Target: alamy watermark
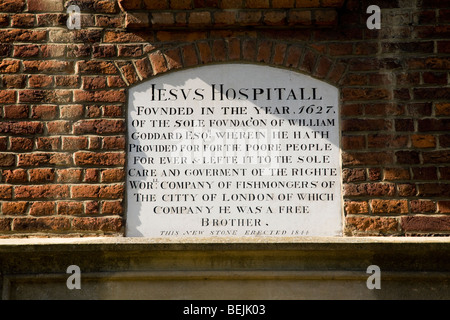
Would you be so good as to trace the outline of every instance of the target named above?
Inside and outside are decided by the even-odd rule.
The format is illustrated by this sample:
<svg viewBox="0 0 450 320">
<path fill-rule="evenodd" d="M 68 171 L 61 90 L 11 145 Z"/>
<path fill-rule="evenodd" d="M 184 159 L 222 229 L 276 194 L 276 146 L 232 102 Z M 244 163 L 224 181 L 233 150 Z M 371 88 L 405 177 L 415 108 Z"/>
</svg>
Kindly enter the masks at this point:
<svg viewBox="0 0 450 320">
<path fill-rule="evenodd" d="M 71 274 L 68 278 L 66 282 L 66 285 L 69 290 L 77 289 L 81 289 L 81 270 L 79 266 L 75 265 L 71 265 L 67 268 L 66 272 L 67 274 Z"/>
<path fill-rule="evenodd" d="M 366 285 L 369 290 L 377 289 L 381 289 L 381 270 L 379 266 L 375 265 L 370 265 L 365 272 L 372 275 L 367 278 Z"/>
<path fill-rule="evenodd" d="M 67 9 L 67 14 L 68 12 L 69 16 L 66 23 L 68 29 L 72 30 L 77 29 L 81 29 L 81 11 L 78 5 L 70 5 Z"/>
</svg>

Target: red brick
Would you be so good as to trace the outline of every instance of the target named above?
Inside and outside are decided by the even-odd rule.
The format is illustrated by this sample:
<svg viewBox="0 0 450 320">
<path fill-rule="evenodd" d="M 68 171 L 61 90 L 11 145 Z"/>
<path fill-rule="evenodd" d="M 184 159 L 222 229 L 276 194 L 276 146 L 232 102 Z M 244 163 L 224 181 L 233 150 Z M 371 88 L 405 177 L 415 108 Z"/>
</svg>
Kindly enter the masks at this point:
<svg viewBox="0 0 450 320">
<path fill-rule="evenodd" d="M 54 60 L 46 60 L 42 61 L 38 60 L 34 60 L 30 61 L 24 61 L 23 63 L 25 72 L 30 72 L 53 73 L 74 73 L 74 66 L 73 62 Z"/>
<path fill-rule="evenodd" d="M 186 10 L 191 9 L 193 8 L 192 4 L 193 5 L 191 0 L 179 0 L 175 1 L 171 1 L 170 3 L 170 7 L 171 9 L 180 10 Z"/>
<path fill-rule="evenodd" d="M 342 154 L 343 165 L 355 166 L 356 165 L 380 165 L 393 163 L 393 157 L 391 153 L 387 152 L 378 152 L 350 153 L 346 152 Z"/>
<path fill-rule="evenodd" d="M 57 121 L 51 121 L 47 122 L 47 130 L 49 134 L 67 134 L 71 132 L 71 122 L 63 120 L 59 120 Z"/>
<path fill-rule="evenodd" d="M 40 49 L 38 45 L 30 44 L 28 45 L 18 45 L 14 46 L 14 50 L 13 57 L 19 58 L 36 57 L 40 54 Z"/>
<path fill-rule="evenodd" d="M 410 200 L 411 213 L 435 213 L 436 211 L 436 206 L 435 202 L 428 200 L 412 200 L 411 202 Z"/>
<path fill-rule="evenodd" d="M 86 169 L 85 172 L 83 181 L 86 182 L 98 182 L 99 178 L 99 170 L 97 169 Z"/>
<path fill-rule="evenodd" d="M 2 81 L 4 88 L 9 89 L 17 89 L 24 88 L 26 84 L 26 76 L 24 75 L 3 75 L 2 80 Z"/>
<path fill-rule="evenodd" d="M 183 57 L 184 59 L 185 67 L 193 66 L 198 65 L 198 60 L 197 56 L 196 51 L 193 45 L 186 45 L 181 48 Z"/>
<path fill-rule="evenodd" d="M 436 180 L 438 179 L 436 167 L 420 167 L 416 168 L 412 168 L 414 180 Z"/>
<path fill-rule="evenodd" d="M 113 118 L 122 117 L 123 115 L 122 107 L 121 106 L 111 105 L 106 105 L 108 106 L 103 106 L 103 116 L 105 117 L 109 117 Z"/>
<path fill-rule="evenodd" d="M 154 10 L 158 10 L 167 9 L 168 7 L 169 1 L 165 0 L 143 0 L 144 8 L 147 9 Z"/>
<path fill-rule="evenodd" d="M 10 150 L 13 151 L 30 151 L 33 149 L 34 143 L 33 139 L 29 138 L 15 137 L 11 137 L 10 140 Z"/>
<path fill-rule="evenodd" d="M 436 140 L 435 136 L 431 135 L 411 135 L 411 138 L 412 146 L 416 148 L 432 148 L 436 147 Z"/>
<path fill-rule="evenodd" d="M 123 227 L 123 223 L 122 218 L 118 217 L 77 217 L 72 220 L 73 229 L 80 231 L 93 231 L 114 232 L 120 232 Z"/>
<path fill-rule="evenodd" d="M 86 106 L 86 111 L 85 116 L 88 118 L 97 118 L 101 116 L 101 107 L 96 105 Z"/>
<path fill-rule="evenodd" d="M 104 201 L 102 205 L 102 214 L 109 215 L 122 215 L 124 211 L 123 206 L 121 201 Z"/>
<path fill-rule="evenodd" d="M 20 61 L 18 60 L 9 60 L 3 59 L 0 63 L 0 73 L 15 73 L 19 71 L 20 67 Z"/>
<path fill-rule="evenodd" d="M 122 88 L 126 87 L 126 83 L 124 82 L 120 76 L 109 76 L 108 75 L 107 80 L 108 87 L 113 88 Z M 137 65 L 137 62 L 136 63 Z M 141 76 L 142 78 L 142 75 Z"/>
<path fill-rule="evenodd" d="M 394 153 L 397 159 L 397 163 L 402 164 L 418 164 L 420 163 L 420 159 L 419 152 L 415 151 L 398 151 Z"/>
<path fill-rule="evenodd" d="M 417 195 L 420 196 L 426 197 L 441 196 L 450 196 L 450 184 L 440 183 L 421 183 L 416 185 L 418 185 L 418 190 Z"/>
<path fill-rule="evenodd" d="M 2 167 L 6 167 L 13 166 L 15 163 L 15 156 L 14 154 L 4 153 L 0 153 L 0 166 Z"/>
<path fill-rule="evenodd" d="M 391 183 L 363 183 L 355 185 L 351 184 L 344 185 L 343 192 L 344 196 L 352 197 L 363 196 L 395 196 L 395 185 Z"/>
<path fill-rule="evenodd" d="M 0 43 L 19 42 L 41 42 L 46 40 L 47 31 L 43 30 L 32 30 L 16 29 L 11 30 L 0 30 Z"/>
<path fill-rule="evenodd" d="M 62 217 L 41 217 L 37 218 L 33 217 L 23 217 L 19 218 L 14 218 L 12 224 L 12 229 L 15 231 L 26 232 L 49 231 L 58 231 L 58 232 L 70 229 L 70 220 L 66 218 Z"/>
<path fill-rule="evenodd" d="M 390 181 L 399 180 L 409 180 L 410 178 L 410 173 L 408 169 L 402 168 L 385 168 L 384 171 L 384 180 L 392 180 Z"/>
<path fill-rule="evenodd" d="M 347 150 L 358 150 L 365 149 L 366 144 L 366 140 L 364 135 L 356 135 L 354 136 L 342 136 L 341 140 L 342 148 L 342 149 Z"/>
<path fill-rule="evenodd" d="M 98 134 L 104 134 L 125 133 L 125 125 L 124 120 L 100 119 L 102 120 L 81 120 L 74 124 L 74 133 L 78 135 L 83 134 L 87 134 L 91 133 Z"/>
<path fill-rule="evenodd" d="M 62 150 L 75 150 L 86 149 L 88 146 L 88 141 L 87 137 L 81 137 L 63 137 L 62 140 Z"/>
<path fill-rule="evenodd" d="M 406 147 L 408 146 L 408 142 L 409 140 L 407 135 L 401 135 L 379 134 L 369 134 L 367 138 L 368 144 L 368 148 L 377 148 L 375 149 L 384 148 L 397 148 L 397 149 Z"/>
<path fill-rule="evenodd" d="M 88 61 L 80 61 L 77 63 L 78 69 L 81 74 L 96 74 L 94 75 L 103 74 L 118 74 L 117 69 L 113 63 L 108 61 L 94 60 L 90 60 Z"/>
<path fill-rule="evenodd" d="M 15 119 L 28 118 L 29 114 L 29 107 L 25 105 L 12 105 L 8 106 L 4 106 L 4 118 L 9 119 Z M 1 98 L 1 93 L 0 96 Z"/>
<path fill-rule="evenodd" d="M 353 169 L 345 168 L 342 171 L 342 178 L 345 183 L 361 181 L 365 181 L 366 179 L 366 173 L 365 169 L 361 169 L 357 168 Z"/>
<path fill-rule="evenodd" d="M 113 152 L 98 153 L 90 152 L 76 152 L 74 156 L 76 166 L 77 165 L 97 165 L 104 166 L 125 165 L 125 153 Z"/>
<path fill-rule="evenodd" d="M 53 202 L 45 202 L 41 201 L 43 202 L 33 202 L 30 208 L 29 214 L 33 216 L 45 216 L 54 215 L 56 211 L 55 210 L 55 203 Z"/>
<path fill-rule="evenodd" d="M 26 170 L 22 169 L 15 169 L 13 170 L 3 170 L 2 177 L 3 175 L 3 181 L 7 183 L 24 183 L 28 181 L 27 172 Z"/>
<path fill-rule="evenodd" d="M 436 116 L 450 116 L 450 103 L 446 102 L 442 102 L 444 103 L 436 103 L 435 106 L 435 110 Z"/>
<path fill-rule="evenodd" d="M 36 119 L 46 120 L 50 120 L 56 118 L 58 114 L 58 110 L 57 106 L 53 105 L 38 105 L 32 107 L 32 113 L 31 118 Z"/>
<path fill-rule="evenodd" d="M 10 12 L 14 13 L 21 12 L 23 9 L 25 5 L 25 0 L 2 0 L 0 3 L 0 12 Z"/>
<path fill-rule="evenodd" d="M 378 235 L 390 234 L 398 232 L 399 224 L 396 218 L 380 217 L 352 217 L 346 217 L 346 227 L 349 231 L 358 233 L 359 232 Z"/>
<path fill-rule="evenodd" d="M 38 150 L 44 150 L 48 151 L 57 150 L 59 149 L 60 142 L 60 138 L 58 137 L 37 137 L 36 140 L 36 146 Z"/>
<path fill-rule="evenodd" d="M 163 73 L 167 71 L 168 69 L 164 56 L 160 51 L 158 51 L 150 54 L 149 57 L 150 61 L 154 74 Z"/>
<path fill-rule="evenodd" d="M 89 198 L 98 198 L 100 189 L 100 186 L 96 185 L 73 185 L 71 188 L 71 192 L 72 198 L 76 199 Z"/>
<path fill-rule="evenodd" d="M 441 213 L 450 213 L 450 201 L 438 201 L 438 212 Z"/>
<path fill-rule="evenodd" d="M 367 202 L 363 201 L 346 201 L 344 205 L 345 210 L 346 214 L 368 214 L 369 212 L 369 206 Z"/>
<path fill-rule="evenodd" d="M 102 149 L 107 150 L 125 150 L 126 140 L 125 142 L 125 137 L 121 136 L 111 136 L 109 137 L 104 137 L 103 140 L 103 144 Z"/>
<path fill-rule="evenodd" d="M 82 171 L 81 169 L 61 169 L 57 170 L 57 182 L 62 183 L 79 182 L 81 181 Z"/>
<path fill-rule="evenodd" d="M 101 172 L 101 181 L 104 182 L 110 183 L 111 182 L 121 182 L 124 180 L 125 176 L 125 171 L 122 169 L 112 168 L 114 169 L 106 169 Z"/>
<path fill-rule="evenodd" d="M 4 216 L 9 215 L 25 215 L 27 211 L 28 206 L 28 202 L 20 201 L 18 202 L 3 202 L 2 205 L 2 213 Z"/>
<path fill-rule="evenodd" d="M 100 198 L 107 199 L 120 199 L 123 197 L 124 193 L 124 186 L 122 185 L 108 185 L 106 186 L 102 186 L 99 191 L 98 195 Z"/>
<path fill-rule="evenodd" d="M 71 102 L 72 98 L 72 92 L 67 90 L 50 90 L 30 89 L 25 90 L 21 90 L 19 93 L 19 103 L 52 103 L 56 104 L 65 103 Z"/>
<path fill-rule="evenodd" d="M 36 199 L 55 199 L 64 198 L 69 196 L 69 187 L 62 185 L 41 185 L 37 186 L 18 186 L 14 187 L 16 199 L 23 199 L 27 198 Z"/>
<path fill-rule="evenodd" d="M 428 164 L 435 164 L 433 163 L 441 164 L 450 163 L 450 150 L 444 150 L 440 151 L 422 152 L 423 163 Z"/>
<path fill-rule="evenodd" d="M 86 201 L 85 204 L 85 214 L 89 215 L 98 214 L 99 212 L 99 202 L 97 201 Z"/>
<path fill-rule="evenodd" d="M 401 223 L 401 228 L 407 232 L 431 232 L 450 231 L 450 216 L 408 216 L 402 218 Z"/>
<path fill-rule="evenodd" d="M 29 78 L 28 82 L 28 86 L 31 88 L 47 88 L 52 86 L 53 84 L 53 77 L 45 75 L 30 75 Z"/>
<path fill-rule="evenodd" d="M 450 119 L 434 119 L 428 118 L 430 119 L 420 119 L 418 122 L 418 130 L 422 132 L 435 131 L 447 131 L 450 127 Z"/>
<path fill-rule="evenodd" d="M 371 200 L 372 212 L 375 214 L 403 214 L 408 213 L 408 202 L 405 200 Z"/>
<path fill-rule="evenodd" d="M 61 0 L 28 0 L 28 11 L 33 12 L 31 11 L 44 12 L 58 11 L 57 12 L 63 11 L 63 1 Z"/>
<path fill-rule="evenodd" d="M 24 153 L 18 155 L 18 166 L 31 166 L 54 165 L 68 165 L 72 164 L 72 158 L 70 154 L 62 153 Z"/>
<path fill-rule="evenodd" d="M 93 92 L 81 90 L 75 90 L 74 95 L 74 102 L 106 102 L 110 103 L 121 102 L 125 102 L 125 98 L 126 98 L 124 90 L 109 90 L 97 91 Z"/>
<path fill-rule="evenodd" d="M 223 27 L 235 25 L 237 22 L 237 12 L 235 11 L 217 11 L 219 12 L 214 12 L 214 25 L 217 27 Z"/>
<path fill-rule="evenodd" d="M 60 215 L 80 215 L 84 213 L 84 208 L 82 203 L 80 202 L 58 202 L 57 207 L 57 214 Z"/>
<path fill-rule="evenodd" d="M 208 11 L 192 11 L 189 16 L 188 25 L 191 27 L 198 27 L 207 26 L 212 24 L 211 17 L 211 13 Z"/>
<path fill-rule="evenodd" d="M 266 11 L 264 14 L 263 18 L 263 22 L 265 25 L 272 26 L 281 26 L 285 25 L 287 20 L 287 16 L 286 12 L 274 11 Z"/>
</svg>

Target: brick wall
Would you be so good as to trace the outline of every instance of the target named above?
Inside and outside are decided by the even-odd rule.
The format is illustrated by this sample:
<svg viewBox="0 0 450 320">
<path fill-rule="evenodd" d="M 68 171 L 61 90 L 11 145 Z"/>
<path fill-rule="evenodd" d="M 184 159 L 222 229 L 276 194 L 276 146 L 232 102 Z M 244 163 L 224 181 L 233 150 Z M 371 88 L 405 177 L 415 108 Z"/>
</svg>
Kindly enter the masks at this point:
<svg viewBox="0 0 450 320">
<path fill-rule="evenodd" d="M 382 0 L 364 1 L 346 0 L 119 0 L 0 0 L 0 209 L 0 237 L 37 235 L 42 236 L 123 235 L 125 223 L 125 124 L 127 88 L 159 74 L 178 69 L 214 63 L 250 62 L 296 70 L 337 86 L 341 93 L 343 192 L 346 235 L 450 235 L 450 2 L 446 0 Z M 368 30 L 366 8 L 374 3 L 382 9 L 381 30 Z M 79 5 L 82 14 L 80 30 L 68 30 L 66 8 L 71 4 Z"/>
</svg>

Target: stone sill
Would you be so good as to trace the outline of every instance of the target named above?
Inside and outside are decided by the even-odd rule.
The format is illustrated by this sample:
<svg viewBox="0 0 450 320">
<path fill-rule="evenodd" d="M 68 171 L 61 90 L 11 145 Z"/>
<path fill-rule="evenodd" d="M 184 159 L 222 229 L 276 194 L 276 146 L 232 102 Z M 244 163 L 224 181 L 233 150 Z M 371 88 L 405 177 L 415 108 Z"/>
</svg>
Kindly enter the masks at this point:
<svg viewBox="0 0 450 320">
<path fill-rule="evenodd" d="M 140 250 L 148 251 L 161 250 L 241 250 L 319 250 L 354 249 L 377 250 L 399 249 L 406 250 L 428 248 L 450 250 L 450 237 L 303 237 L 296 240 L 282 241 L 278 238 L 249 238 L 244 241 L 231 239 L 201 239 L 197 240 L 187 239 L 180 239 L 171 241 L 148 238 L 120 237 L 88 237 L 84 238 L 18 238 L 0 239 L 0 253 L 16 251 L 24 252 L 28 249 L 46 251 L 50 248 L 57 251 L 71 249 L 79 251 L 99 249 L 103 251 Z"/>
<path fill-rule="evenodd" d="M 243 242 L 161 242 L 146 238 L 105 237 L 101 238 L 48 238 L 0 239 L 0 294 L 3 299 L 168 299 L 228 299 L 241 300 L 256 299 L 450 299 L 450 238 L 383 238 L 377 237 L 347 238 L 328 238 L 306 237 L 294 242 L 269 243 L 268 239 Z M 81 271 L 82 290 L 68 290 L 65 285 L 68 276 L 66 269 L 71 265 L 78 265 Z M 366 283 L 369 276 L 367 268 L 372 265 L 380 266 L 383 290 L 368 290 Z"/>
</svg>

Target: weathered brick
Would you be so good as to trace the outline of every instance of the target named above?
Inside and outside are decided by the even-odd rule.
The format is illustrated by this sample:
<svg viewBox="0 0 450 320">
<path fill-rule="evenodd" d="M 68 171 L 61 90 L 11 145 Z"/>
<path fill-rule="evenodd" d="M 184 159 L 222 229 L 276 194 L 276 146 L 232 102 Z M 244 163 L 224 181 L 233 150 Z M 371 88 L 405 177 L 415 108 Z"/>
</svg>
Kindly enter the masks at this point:
<svg viewBox="0 0 450 320">
<path fill-rule="evenodd" d="M 21 12 L 25 5 L 25 0 L 2 0 L 0 3 L 0 12 L 13 12 L 11 13 Z"/>
<path fill-rule="evenodd" d="M 3 175 L 3 180 L 4 182 L 13 184 L 16 183 L 24 183 L 28 181 L 27 172 L 26 170 L 22 169 L 15 169 L 13 170 L 3 170 L 2 177 Z"/>
<path fill-rule="evenodd" d="M 14 218 L 12 222 L 12 231 L 27 232 L 50 231 L 59 232 L 70 229 L 70 220 L 64 217 L 22 217 L 18 218 Z"/>
<path fill-rule="evenodd" d="M 75 164 L 78 165 L 89 165 L 104 166 L 108 166 L 125 165 L 125 154 L 118 152 L 106 152 L 102 153 L 86 152 L 77 152 L 74 154 Z"/>
<path fill-rule="evenodd" d="M 92 91 L 79 90 L 75 90 L 74 95 L 74 102 L 105 102 L 110 103 L 125 102 L 125 91 L 121 90 L 105 90 L 90 92 Z"/>
<path fill-rule="evenodd" d="M 18 166 L 32 166 L 53 165 L 68 165 L 72 164 L 72 158 L 70 154 L 62 153 L 44 153 L 38 152 L 40 153 L 24 153 L 18 155 Z"/>
<path fill-rule="evenodd" d="M 72 220 L 73 229 L 81 231 L 93 231 L 114 232 L 120 232 L 123 227 L 123 223 L 122 218 L 118 217 L 77 217 Z"/>
<path fill-rule="evenodd" d="M 64 183 L 76 182 L 80 182 L 81 180 L 82 174 L 82 170 L 80 169 L 61 169 L 57 170 L 57 182 Z"/>
<path fill-rule="evenodd" d="M 101 119 L 103 120 L 81 120 L 75 123 L 73 127 L 74 127 L 74 133 L 78 135 L 83 134 L 95 133 L 96 134 L 104 134 L 125 133 L 125 124 L 124 120 Z"/>
<path fill-rule="evenodd" d="M 369 212 L 369 206 L 367 202 L 365 201 L 346 201 L 344 205 L 345 210 L 346 214 L 368 214 Z"/>
<path fill-rule="evenodd" d="M 57 207 L 57 214 L 60 215 L 82 215 L 84 212 L 84 208 L 82 203 L 80 202 L 71 202 L 65 201 L 63 202 L 58 202 Z"/>
<path fill-rule="evenodd" d="M 29 214 L 32 216 L 50 216 L 55 214 L 56 213 L 55 208 L 55 202 L 39 201 L 38 202 L 34 202 L 31 204 Z"/>
<path fill-rule="evenodd" d="M 32 150 L 34 145 L 34 141 L 32 138 L 12 137 L 10 139 L 10 150 L 13 151 L 30 151 Z"/>
<path fill-rule="evenodd" d="M 64 185 L 42 185 L 36 186 L 30 185 L 32 186 L 17 186 L 14 188 L 15 194 L 16 199 L 23 199 L 27 198 L 34 199 L 57 199 L 69 197 L 69 187 Z"/>
<path fill-rule="evenodd" d="M 27 211 L 28 206 L 28 202 L 24 201 L 13 201 L 9 202 L 3 202 L 1 207 L 2 209 L 2 213 L 4 216 L 9 215 L 25 215 Z"/>
<path fill-rule="evenodd" d="M 378 200 L 371 200 L 372 212 L 375 214 L 403 214 L 408 213 L 408 202 L 405 200 L 380 200 L 376 199 Z"/>
<path fill-rule="evenodd" d="M 407 232 L 431 232 L 450 231 L 450 216 L 422 216 L 409 216 L 401 218 L 401 228 Z"/>
<path fill-rule="evenodd" d="M 55 178 L 55 174 L 54 169 L 43 169 L 39 168 L 41 169 L 32 169 L 28 170 L 29 174 L 29 181 L 33 183 L 44 183 L 53 182 Z"/>
<path fill-rule="evenodd" d="M 356 217 L 352 216 L 346 218 L 346 228 L 352 232 L 361 232 L 371 234 L 379 235 L 397 233 L 399 226 L 399 224 L 396 218 L 380 217 Z"/>
<path fill-rule="evenodd" d="M 58 115 L 58 107 L 55 105 L 37 105 L 32 107 L 31 116 L 32 119 L 49 120 L 55 119 Z"/>
<path fill-rule="evenodd" d="M 412 200 L 411 202 L 410 200 L 411 213 L 435 213 L 436 211 L 436 203 L 430 200 Z"/>
<path fill-rule="evenodd" d="M 12 105 L 8 106 L 4 106 L 4 118 L 9 119 L 19 119 L 28 118 L 29 114 L 29 107 L 26 105 Z"/>
<path fill-rule="evenodd" d="M 107 215 L 122 215 L 124 211 L 122 201 L 103 201 L 102 206 L 102 214 Z"/>
<path fill-rule="evenodd" d="M 5 74 L 7 75 L 3 75 L 2 79 L 3 87 L 7 89 L 20 89 L 25 87 L 26 83 L 26 76 L 24 75 L 19 75 L 13 74 L 15 75 L 11 75 Z M 8 98 L 11 99 L 11 98 L 12 97 Z"/>
</svg>

